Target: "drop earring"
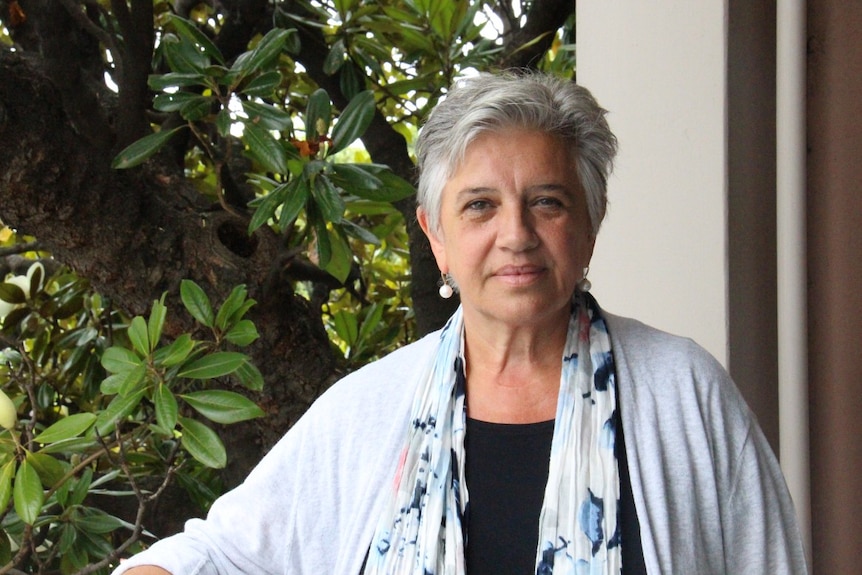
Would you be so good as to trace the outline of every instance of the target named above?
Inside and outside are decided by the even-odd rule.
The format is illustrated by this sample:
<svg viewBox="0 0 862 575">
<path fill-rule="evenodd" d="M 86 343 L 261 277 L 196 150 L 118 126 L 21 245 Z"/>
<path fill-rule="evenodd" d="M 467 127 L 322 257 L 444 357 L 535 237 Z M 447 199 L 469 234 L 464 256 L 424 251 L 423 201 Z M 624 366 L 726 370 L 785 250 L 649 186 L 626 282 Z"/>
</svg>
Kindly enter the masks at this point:
<svg viewBox="0 0 862 575">
<path fill-rule="evenodd" d="M 589 266 L 583 268 L 583 275 L 582 279 L 577 282 L 577 287 L 579 291 L 584 292 L 589 292 L 592 286 L 590 281 L 586 278 L 589 272 Z"/>
<path fill-rule="evenodd" d="M 441 298 L 446 299 L 451 298 L 454 293 L 454 290 L 451 284 L 451 280 L 449 274 L 441 272 L 442 283 L 438 291 Z"/>
</svg>

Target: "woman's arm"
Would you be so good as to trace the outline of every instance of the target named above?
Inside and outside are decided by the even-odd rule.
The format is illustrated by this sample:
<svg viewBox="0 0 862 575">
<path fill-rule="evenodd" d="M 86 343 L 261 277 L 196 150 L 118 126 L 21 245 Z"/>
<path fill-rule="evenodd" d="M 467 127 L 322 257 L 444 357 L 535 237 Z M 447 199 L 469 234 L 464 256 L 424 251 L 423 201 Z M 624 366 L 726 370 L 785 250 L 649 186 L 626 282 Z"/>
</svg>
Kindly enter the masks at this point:
<svg viewBox="0 0 862 575">
<path fill-rule="evenodd" d="M 135 567 L 127 571 L 125 575 L 172 575 L 171 573 L 159 567 L 147 565 L 143 566 Z"/>
</svg>

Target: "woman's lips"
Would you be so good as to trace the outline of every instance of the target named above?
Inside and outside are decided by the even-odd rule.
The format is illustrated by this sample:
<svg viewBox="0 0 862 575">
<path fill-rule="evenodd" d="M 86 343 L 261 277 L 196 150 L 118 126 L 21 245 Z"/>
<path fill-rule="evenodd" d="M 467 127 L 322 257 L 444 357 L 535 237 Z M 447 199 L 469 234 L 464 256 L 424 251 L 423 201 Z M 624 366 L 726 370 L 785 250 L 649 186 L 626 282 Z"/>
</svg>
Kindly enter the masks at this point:
<svg viewBox="0 0 862 575">
<path fill-rule="evenodd" d="M 515 284 L 525 284 L 532 281 L 544 272 L 545 267 L 537 265 L 506 265 L 496 270 L 494 276 L 505 282 Z"/>
</svg>

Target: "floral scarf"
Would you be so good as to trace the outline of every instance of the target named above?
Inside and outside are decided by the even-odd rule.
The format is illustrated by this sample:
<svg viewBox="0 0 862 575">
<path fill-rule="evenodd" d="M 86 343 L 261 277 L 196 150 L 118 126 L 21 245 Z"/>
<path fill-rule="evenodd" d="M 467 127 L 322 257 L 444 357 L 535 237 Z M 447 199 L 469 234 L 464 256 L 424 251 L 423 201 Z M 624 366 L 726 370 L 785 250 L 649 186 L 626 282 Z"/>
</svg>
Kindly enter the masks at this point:
<svg viewBox="0 0 862 575">
<path fill-rule="evenodd" d="M 616 519 L 619 502 L 619 476 L 614 447 L 615 437 L 616 384 L 610 341 L 599 307 L 591 295 L 578 292 L 574 297 L 562 362 L 560 388 L 547 482 L 539 524 L 539 543 L 536 555 L 536 575 L 590 575 L 619 574 L 621 567 L 620 537 Z M 464 575 L 466 539 L 462 529 L 468 494 L 465 478 L 464 438 L 466 421 L 463 358 L 463 316 L 460 307 L 443 328 L 436 356 L 417 391 L 411 419 L 412 424 L 401 455 L 391 495 L 375 530 L 364 574 Z"/>
</svg>

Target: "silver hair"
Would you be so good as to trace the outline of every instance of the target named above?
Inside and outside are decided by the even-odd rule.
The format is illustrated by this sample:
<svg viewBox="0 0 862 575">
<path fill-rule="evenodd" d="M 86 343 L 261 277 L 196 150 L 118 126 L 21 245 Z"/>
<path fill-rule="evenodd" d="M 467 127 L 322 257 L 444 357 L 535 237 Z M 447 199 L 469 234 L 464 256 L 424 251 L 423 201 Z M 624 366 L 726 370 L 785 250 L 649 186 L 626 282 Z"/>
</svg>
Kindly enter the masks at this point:
<svg viewBox="0 0 862 575">
<path fill-rule="evenodd" d="M 426 213 L 430 229 L 438 231 L 443 187 L 459 166 L 470 143 L 483 132 L 494 132 L 512 128 L 535 130 L 549 134 L 563 142 L 574 159 L 581 186 L 585 194 L 594 238 L 597 234 L 607 208 L 607 180 L 611 172 L 617 149 L 617 141 L 606 120 L 607 111 L 600 107 L 590 92 L 574 82 L 537 72 L 508 72 L 500 74 L 485 73 L 458 81 L 430 114 L 419 135 L 416 146 L 419 174 L 417 200 Z"/>
</svg>

